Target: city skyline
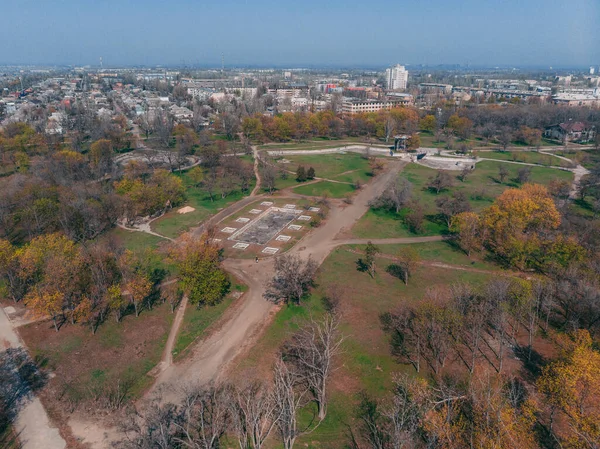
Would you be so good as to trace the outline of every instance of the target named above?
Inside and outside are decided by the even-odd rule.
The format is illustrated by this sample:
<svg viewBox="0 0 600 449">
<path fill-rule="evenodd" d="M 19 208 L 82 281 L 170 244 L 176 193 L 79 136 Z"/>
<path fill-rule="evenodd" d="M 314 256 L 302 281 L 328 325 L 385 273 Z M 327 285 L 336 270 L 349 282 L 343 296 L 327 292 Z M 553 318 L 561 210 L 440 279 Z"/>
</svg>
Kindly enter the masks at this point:
<svg viewBox="0 0 600 449">
<path fill-rule="evenodd" d="M 449 64 L 480 66 L 582 67 L 600 64 L 599 30 L 600 6 L 594 0 L 552 1 L 533 0 L 525 6 L 514 0 L 502 2 L 495 0 L 483 3 L 472 0 L 450 3 L 439 0 L 401 4 L 383 0 L 367 5 L 348 5 L 337 0 L 324 5 L 313 0 L 281 9 L 271 0 L 261 0 L 250 5 L 230 1 L 202 5 L 186 0 L 171 2 L 168 8 L 156 0 L 120 2 L 109 0 L 101 5 L 87 4 L 70 0 L 42 3 L 30 0 L 5 7 L 5 17 L 11 17 L 12 26 L 0 29 L 0 39 L 6 44 L 0 59 L 1 64 L 52 64 L 97 65 L 101 56 L 106 66 L 157 65 L 220 66 L 223 55 L 227 66 L 278 66 L 385 67 L 399 62 L 407 66 Z"/>
</svg>

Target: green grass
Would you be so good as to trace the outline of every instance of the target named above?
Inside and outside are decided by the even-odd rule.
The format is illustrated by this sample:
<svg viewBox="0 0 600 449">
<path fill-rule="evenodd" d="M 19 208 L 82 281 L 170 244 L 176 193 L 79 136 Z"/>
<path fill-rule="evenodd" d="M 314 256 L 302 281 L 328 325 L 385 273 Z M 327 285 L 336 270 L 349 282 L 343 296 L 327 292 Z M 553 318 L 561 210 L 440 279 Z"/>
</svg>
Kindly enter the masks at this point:
<svg viewBox="0 0 600 449">
<path fill-rule="evenodd" d="M 238 375 L 243 376 L 261 369 L 274 358 L 278 349 L 289 336 L 302 322 L 310 317 L 319 318 L 324 311 L 321 299 L 329 286 L 336 283 L 344 289 L 341 299 L 341 331 L 346 338 L 343 345 L 343 352 L 337 361 L 330 385 L 330 397 L 327 417 L 314 433 L 299 437 L 297 444 L 302 447 L 317 448 L 342 448 L 347 441 L 347 425 L 353 426 L 358 391 L 365 391 L 381 399 L 388 392 L 394 373 L 416 374 L 412 367 L 399 363 L 391 356 L 388 337 L 381 328 L 380 315 L 404 304 L 420 300 L 428 288 L 438 285 L 450 285 L 457 282 L 469 282 L 479 285 L 490 279 L 492 275 L 431 267 L 419 267 L 407 285 L 386 273 L 385 269 L 391 261 L 378 257 L 376 264 L 378 270 L 374 280 L 366 273 L 357 271 L 356 262 L 360 256 L 350 253 L 342 246 L 333 251 L 320 267 L 316 281 L 316 288 L 302 306 L 283 306 L 275 316 L 273 322 L 237 368 Z M 441 243 L 428 247 L 421 246 L 417 249 L 425 257 L 439 253 L 446 259 L 449 250 L 442 248 Z M 312 413 L 310 406 L 300 414 L 300 422 L 305 424 Z M 451 256 L 459 260 L 461 256 Z"/>
<path fill-rule="evenodd" d="M 148 248 L 156 248 L 161 243 L 166 241 L 166 240 L 156 236 L 142 232 L 125 230 L 121 228 L 113 228 L 102 238 L 113 238 L 127 249 L 135 252 L 139 252 Z"/>
<path fill-rule="evenodd" d="M 195 186 L 190 178 L 188 172 L 180 173 L 186 188 L 186 202 L 150 224 L 153 231 L 171 238 L 175 238 L 192 227 L 197 226 L 209 217 L 229 205 L 242 199 L 250 193 L 255 183 L 252 183 L 248 191 L 244 192 L 237 190 L 222 199 L 220 189 L 215 189 L 212 201 L 208 192 L 205 188 Z M 183 206 L 191 206 L 196 210 L 186 214 L 178 214 L 176 210 Z"/>
<path fill-rule="evenodd" d="M 183 319 L 182 325 L 176 339 L 172 353 L 174 357 L 183 355 L 188 347 L 207 330 L 210 326 L 216 322 L 231 305 L 235 300 L 234 293 L 241 293 L 247 290 L 247 286 L 234 281 L 230 292 L 219 304 L 212 306 L 206 306 L 199 308 L 193 305 L 189 304 Z"/>
<path fill-rule="evenodd" d="M 479 211 L 492 204 L 493 200 L 505 190 L 510 187 L 520 187 L 516 179 L 518 171 L 523 165 L 505 163 L 509 175 L 503 184 L 499 182 L 498 173 L 500 162 L 490 161 L 484 161 L 477 164 L 475 169 L 463 183 L 457 177 L 460 173 L 456 171 L 448 172 L 453 178 L 454 186 L 438 194 L 426 188 L 430 178 L 436 176 L 437 170 L 416 164 L 410 164 L 406 166 L 399 176 L 408 179 L 413 185 L 413 196 L 423 207 L 425 214 L 424 231 L 421 235 L 437 235 L 447 231 L 447 225 L 438 217 L 435 202 L 439 196 L 450 195 L 454 192 L 461 191 L 467 196 L 474 211 Z M 404 209 L 397 214 L 392 211 L 370 209 L 355 225 L 352 230 L 355 236 L 361 238 L 381 238 L 404 237 L 413 235 L 403 221 L 408 211 Z M 530 182 L 548 185 L 553 179 L 561 179 L 571 182 L 573 178 L 573 173 L 563 170 L 536 166 L 531 168 Z"/>
<path fill-rule="evenodd" d="M 482 158 L 530 163 L 537 164 L 544 166 L 553 166 L 568 167 L 571 165 L 566 161 L 552 155 L 539 153 L 534 151 L 505 151 L 496 150 L 492 151 L 482 151 L 478 152 L 478 156 Z"/>
<path fill-rule="evenodd" d="M 299 165 L 304 165 L 307 169 L 312 166 L 315 170 L 315 174 L 317 177 L 352 183 L 357 180 L 364 183 L 368 181 L 372 176 L 370 167 L 368 161 L 358 154 L 354 153 L 343 154 L 345 155 L 335 154 L 308 155 L 296 156 L 286 156 L 284 157 L 291 162 L 285 166 L 294 172 Z"/>
<path fill-rule="evenodd" d="M 499 270 L 498 266 L 486 260 L 486 255 L 474 255 L 470 258 L 461 250 L 449 241 L 418 243 L 409 245 L 403 244 L 391 244 L 377 245 L 381 253 L 392 256 L 400 256 L 406 249 L 409 246 L 415 250 L 423 261 L 435 261 L 457 266 L 472 268 L 480 270 Z M 348 245 L 349 247 L 357 250 L 364 251 L 366 245 Z"/>
<path fill-rule="evenodd" d="M 354 187 L 348 184 L 336 183 L 328 181 L 319 181 L 319 182 L 294 188 L 293 191 L 298 194 L 310 196 L 315 196 L 320 197 L 326 194 L 332 198 L 342 198 L 349 195 L 355 191 Z"/>
</svg>

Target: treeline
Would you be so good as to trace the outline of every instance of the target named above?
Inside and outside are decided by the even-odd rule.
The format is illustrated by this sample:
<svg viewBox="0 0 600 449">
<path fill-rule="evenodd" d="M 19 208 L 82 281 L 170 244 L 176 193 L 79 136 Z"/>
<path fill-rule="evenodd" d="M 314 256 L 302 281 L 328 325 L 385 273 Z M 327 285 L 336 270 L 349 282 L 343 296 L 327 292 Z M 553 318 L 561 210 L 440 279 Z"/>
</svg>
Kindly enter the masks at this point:
<svg viewBox="0 0 600 449">
<path fill-rule="evenodd" d="M 54 233 L 36 237 L 27 244 L 19 247 L 13 246 L 6 240 L 0 240 L 0 277 L 4 282 L 3 293 L 15 302 L 22 301 L 38 317 L 51 319 L 56 331 L 66 323 L 88 326 L 93 334 L 110 315 L 119 323 L 125 314 L 132 312 L 137 316 L 145 309 L 151 309 L 156 303 L 169 302 L 172 312 L 184 293 L 188 295 L 191 303 L 196 305 L 215 304 L 223 298 L 229 287 L 228 277 L 221 267 L 220 251 L 206 235 L 199 239 L 184 238 L 184 243 L 172 249 L 171 257 L 180 273 L 180 280 L 161 283 L 169 273 L 159 263 L 161 256 L 151 250 L 137 253 L 119 247 L 109 240 L 88 244 L 77 244 L 62 234 Z"/>
<path fill-rule="evenodd" d="M 255 142 L 273 141 L 282 142 L 293 140 L 299 141 L 314 137 L 329 138 L 340 138 L 344 136 L 363 136 L 389 140 L 397 131 L 413 135 L 419 128 L 419 114 L 417 110 L 409 107 L 399 107 L 388 111 L 382 111 L 375 113 L 364 113 L 340 117 L 330 110 L 314 113 L 306 112 L 284 113 L 273 116 L 261 114 L 243 117 L 241 127 L 244 137 Z"/>
</svg>

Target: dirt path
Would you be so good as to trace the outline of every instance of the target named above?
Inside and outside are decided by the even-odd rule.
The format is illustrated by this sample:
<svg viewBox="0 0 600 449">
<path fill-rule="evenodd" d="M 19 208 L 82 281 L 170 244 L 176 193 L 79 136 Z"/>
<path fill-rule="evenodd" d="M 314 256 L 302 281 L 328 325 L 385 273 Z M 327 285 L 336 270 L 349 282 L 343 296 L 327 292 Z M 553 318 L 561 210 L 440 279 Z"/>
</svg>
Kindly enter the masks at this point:
<svg viewBox="0 0 600 449">
<path fill-rule="evenodd" d="M 253 167 L 255 175 L 256 180 L 256 184 L 252 191 L 250 195 L 252 197 L 256 196 L 260 189 L 262 182 L 259 169 L 259 158 L 258 149 L 257 145 L 252 147 L 253 151 L 253 155 L 254 159 Z"/>
<path fill-rule="evenodd" d="M 168 367 L 158 377 L 155 388 L 163 390 L 166 400 L 177 400 L 181 393 L 181 387 L 191 383 L 203 383 L 219 378 L 228 364 L 257 338 L 262 330 L 270 315 L 276 311 L 276 306 L 264 299 L 263 294 L 267 283 L 273 275 L 273 258 L 260 260 L 259 264 L 252 260 L 241 260 L 227 259 L 224 264 L 225 268 L 243 280 L 249 288 L 240 307 L 235 310 L 233 315 L 217 331 L 195 347 L 189 357 L 180 363 Z M 306 258 L 310 256 L 320 264 L 340 242 L 334 242 L 335 237 L 345 228 L 351 228 L 354 224 L 368 209 L 368 201 L 381 193 L 391 178 L 396 176 L 404 164 L 396 163 L 389 165 L 388 170 L 359 192 L 351 206 L 333 206 L 324 225 L 307 235 L 290 253 Z"/>
<path fill-rule="evenodd" d="M 157 366 L 151 371 L 150 375 L 157 376 L 173 364 L 173 359 L 172 354 L 177 336 L 181 327 L 187 306 L 188 302 L 188 296 L 184 295 L 181 302 L 178 307 L 167 339 L 161 360 Z"/>
<path fill-rule="evenodd" d="M 46 411 L 38 397 L 33 396 L 20 410 L 15 423 L 15 427 L 22 445 L 22 449 L 62 449 L 66 448 L 66 443 L 60 434 L 57 428 L 53 427 L 46 412 Z M 22 347 L 23 345 L 17 334 L 14 330 L 7 316 L 2 308 L 0 308 L 0 348 L 15 347 Z"/>
</svg>

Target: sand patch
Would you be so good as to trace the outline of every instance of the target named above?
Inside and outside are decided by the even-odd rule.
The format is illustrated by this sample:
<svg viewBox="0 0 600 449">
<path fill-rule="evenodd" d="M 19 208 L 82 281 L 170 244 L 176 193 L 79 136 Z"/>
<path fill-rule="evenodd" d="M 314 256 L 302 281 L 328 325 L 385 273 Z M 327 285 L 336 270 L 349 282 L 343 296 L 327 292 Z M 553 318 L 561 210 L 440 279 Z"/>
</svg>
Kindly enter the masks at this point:
<svg viewBox="0 0 600 449">
<path fill-rule="evenodd" d="M 179 214 L 186 214 L 195 211 L 195 208 L 194 208 L 190 206 L 180 208 L 177 212 Z"/>
</svg>

